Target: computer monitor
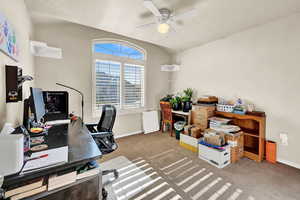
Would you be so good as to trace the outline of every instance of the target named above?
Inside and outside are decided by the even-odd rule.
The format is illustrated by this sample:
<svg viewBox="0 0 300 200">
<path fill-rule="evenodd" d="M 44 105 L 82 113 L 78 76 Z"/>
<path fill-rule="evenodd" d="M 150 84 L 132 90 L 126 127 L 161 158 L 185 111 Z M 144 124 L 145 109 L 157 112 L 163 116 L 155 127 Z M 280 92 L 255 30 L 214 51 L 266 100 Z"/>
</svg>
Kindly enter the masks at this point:
<svg viewBox="0 0 300 200">
<path fill-rule="evenodd" d="M 68 92 L 64 91 L 43 91 L 43 96 L 45 104 L 46 111 L 47 113 L 45 117 L 46 121 L 59 120 L 67 119 L 68 117 L 69 112 L 68 105 L 69 104 L 68 97 Z"/>
<path fill-rule="evenodd" d="M 32 88 L 31 86 L 30 90 L 31 94 L 30 99 L 30 109 L 34 116 L 34 121 L 38 123 L 41 122 L 43 122 L 43 118 L 46 113 L 44 100 L 43 97 L 43 93 L 41 89 L 37 88 Z"/>
</svg>

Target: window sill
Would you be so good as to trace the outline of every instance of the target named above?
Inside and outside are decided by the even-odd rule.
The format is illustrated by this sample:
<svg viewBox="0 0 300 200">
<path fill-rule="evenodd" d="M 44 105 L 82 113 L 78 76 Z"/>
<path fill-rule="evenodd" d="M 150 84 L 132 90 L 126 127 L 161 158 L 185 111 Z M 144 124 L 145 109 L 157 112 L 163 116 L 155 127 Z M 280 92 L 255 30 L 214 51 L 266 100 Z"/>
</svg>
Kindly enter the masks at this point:
<svg viewBox="0 0 300 200">
<path fill-rule="evenodd" d="M 149 109 L 143 108 L 139 108 L 135 109 L 117 109 L 117 116 L 130 115 L 137 114 L 141 114 L 141 113 L 146 111 Z M 96 110 L 98 111 L 93 111 L 93 117 L 96 118 L 101 117 L 102 111 L 103 110 Z"/>
</svg>

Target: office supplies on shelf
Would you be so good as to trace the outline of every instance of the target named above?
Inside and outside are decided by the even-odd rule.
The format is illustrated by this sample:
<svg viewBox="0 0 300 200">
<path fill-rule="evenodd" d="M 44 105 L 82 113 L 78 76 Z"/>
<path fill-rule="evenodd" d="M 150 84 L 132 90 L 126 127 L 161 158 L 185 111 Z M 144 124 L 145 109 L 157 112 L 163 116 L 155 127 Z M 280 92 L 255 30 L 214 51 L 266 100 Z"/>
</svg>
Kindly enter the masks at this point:
<svg viewBox="0 0 300 200">
<path fill-rule="evenodd" d="M 17 173 L 20 171 L 23 165 L 24 155 L 24 137 L 22 134 L 18 134 L 14 135 L 10 134 L 11 135 L 0 135 L 0 163 L 1 161 L 0 170 L 0 176 L 5 176 Z"/>
<path fill-rule="evenodd" d="M 45 105 L 46 110 L 45 121 L 61 120 L 68 119 L 69 115 L 69 97 L 68 92 L 64 91 L 43 91 L 43 94 Z"/>
<path fill-rule="evenodd" d="M 43 128 L 31 128 L 30 131 L 32 133 L 41 133 L 43 130 Z"/>
<path fill-rule="evenodd" d="M 240 127 L 233 125 L 221 125 L 219 126 L 211 126 L 210 128 L 217 131 L 218 132 L 230 133 L 234 133 L 239 131 L 241 130 Z"/>
<path fill-rule="evenodd" d="M 81 116 L 83 123 L 84 121 L 84 94 L 80 91 L 74 88 L 63 84 L 57 83 L 55 84 L 72 90 L 75 91 L 81 95 Z"/>
<path fill-rule="evenodd" d="M 41 159 L 30 160 L 26 162 L 24 167 L 22 171 L 23 172 L 29 171 L 37 169 L 41 169 L 45 167 L 48 167 L 52 165 L 61 164 L 67 162 L 68 162 L 68 147 L 66 146 L 67 147 L 62 147 L 34 153 L 30 156 L 33 158 L 38 157 L 47 154 L 49 155 L 47 157 L 39 158 Z"/>
<path fill-rule="evenodd" d="M 29 149 L 33 152 L 36 152 L 48 149 L 48 145 L 46 144 L 39 144 L 41 145 L 34 146 Z"/>
<path fill-rule="evenodd" d="M 30 139 L 30 142 L 31 146 L 37 145 L 41 144 L 45 142 L 45 140 L 44 136 L 39 136 L 35 137 L 31 137 Z"/>
</svg>

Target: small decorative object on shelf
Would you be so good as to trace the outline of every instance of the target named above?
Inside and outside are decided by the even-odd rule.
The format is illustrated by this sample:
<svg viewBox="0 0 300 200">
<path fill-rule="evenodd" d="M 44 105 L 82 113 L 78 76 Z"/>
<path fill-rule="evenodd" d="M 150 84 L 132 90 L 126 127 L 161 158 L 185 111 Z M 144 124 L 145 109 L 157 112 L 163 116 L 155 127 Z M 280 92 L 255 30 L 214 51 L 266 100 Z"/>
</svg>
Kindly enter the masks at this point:
<svg viewBox="0 0 300 200">
<path fill-rule="evenodd" d="M 234 109 L 234 105 L 224 104 L 217 104 L 217 111 L 224 112 L 233 112 Z"/>
</svg>

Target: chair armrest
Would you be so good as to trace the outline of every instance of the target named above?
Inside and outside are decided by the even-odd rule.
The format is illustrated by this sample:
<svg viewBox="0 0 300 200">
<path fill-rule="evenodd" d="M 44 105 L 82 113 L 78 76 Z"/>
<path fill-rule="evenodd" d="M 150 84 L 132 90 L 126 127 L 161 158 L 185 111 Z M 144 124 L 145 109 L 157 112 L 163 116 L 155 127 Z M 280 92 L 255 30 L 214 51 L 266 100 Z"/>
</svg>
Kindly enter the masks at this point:
<svg viewBox="0 0 300 200">
<path fill-rule="evenodd" d="M 96 127 L 97 127 L 98 124 L 96 123 L 87 123 L 85 124 L 88 129 L 91 133 L 96 133 L 97 131 Z"/>
<path fill-rule="evenodd" d="M 84 124 L 88 127 L 94 127 L 98 125 L 97 123 L 86 123 Z"/>
<path fill-rule="evenodd" d="M 100 137 L 100 138 L 105 136 L 109 136 L 113 134 L 112 132 L 98 132 L 94 133 L 91 133 L 91 136 L 95 138 Z"/>
</svg>

